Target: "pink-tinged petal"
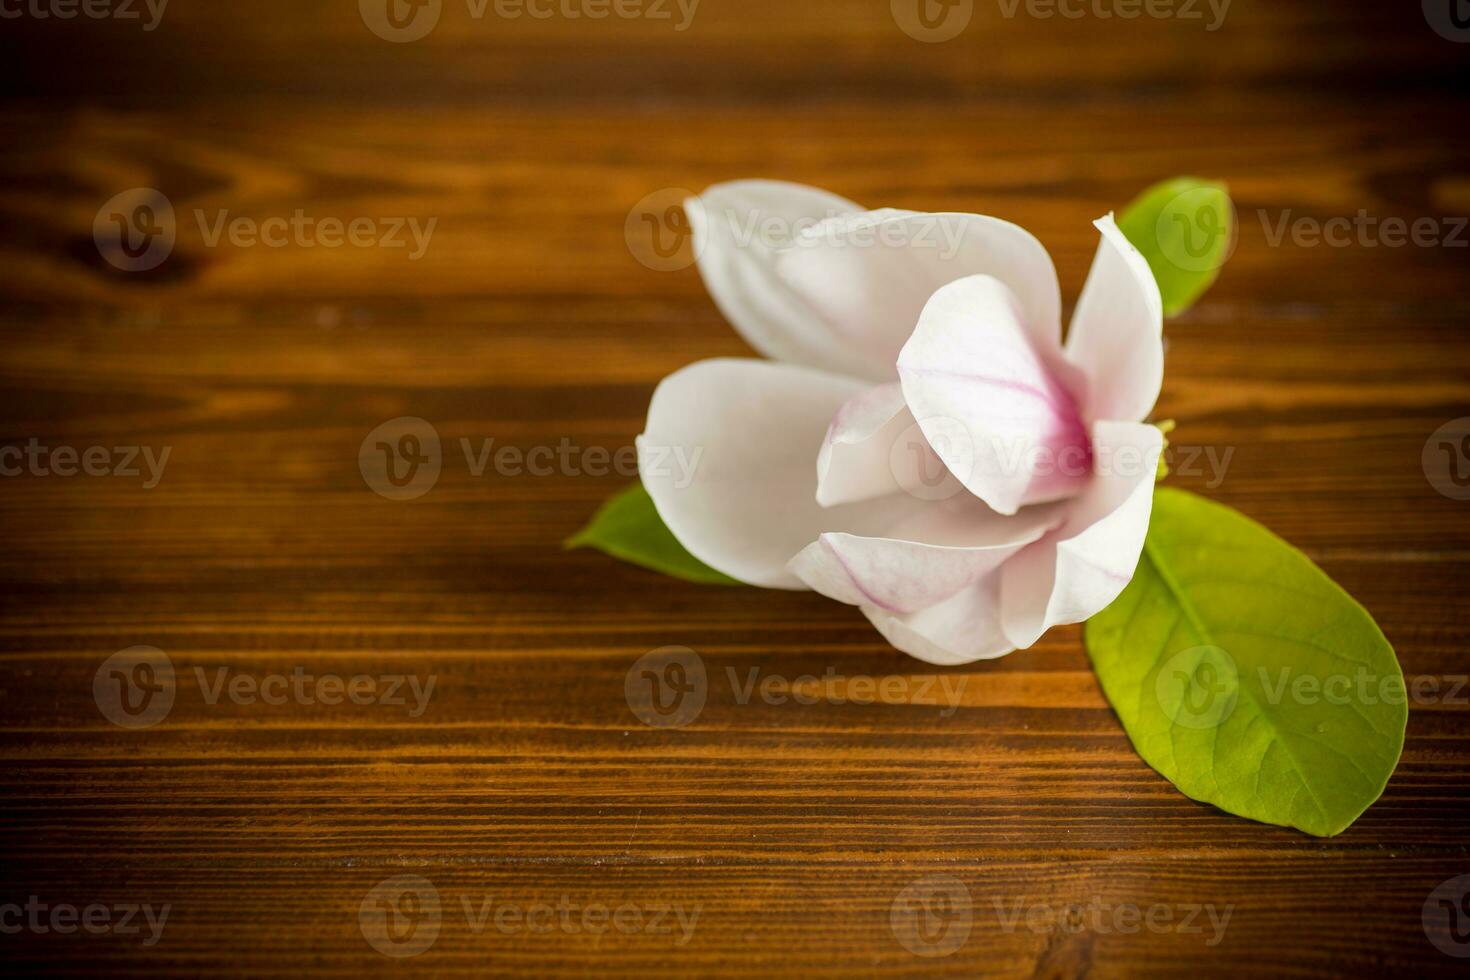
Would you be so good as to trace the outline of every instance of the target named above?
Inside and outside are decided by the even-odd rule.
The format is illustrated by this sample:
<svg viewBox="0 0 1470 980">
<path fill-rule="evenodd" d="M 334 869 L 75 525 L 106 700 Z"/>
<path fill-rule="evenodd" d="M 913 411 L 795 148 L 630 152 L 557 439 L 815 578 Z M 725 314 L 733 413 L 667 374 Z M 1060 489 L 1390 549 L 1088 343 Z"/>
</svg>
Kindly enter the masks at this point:
<svg viewBox="0 0 1470 980">
<path fill-rule="evenodd" d="M 752 359 L 716 359 L 695 363 L 664 378 L 652 397 L 645 433 L 638 438 L 640 475 L 662 519 L 682 545 L 706 564 L 742 581 L 767 587 L 797 589 L 806 588 L 786 567 L 791 558 L 827 530 L 873 535 L 894 526 L 923 503 L 903 494 L 864 503 L 824 508 L 815 501 L 816 475 L 812 464 L 834 413 L 864 386 L 858 381 L 806 368 Z"/>
<path fill-rule="evenodd" d="M 964 487 L 1002 514 L 1014 514 L 1021 506 L 1069 497 L 1085 484 L 1092 468 L 1087 433 L 1080 420 L 1059 354 L 1037 346 L 1022 324 L 1022 313 L 1012 292 L 1000 280 L 984 275 L 965 278 L 942 287 L 930 298 L 897 362 L 905 400 L 932 447 Z"/>
<path fill-rule="evenodd" d="M 713 185 L 686 203 L 700 275 L 717 306 L 734 328 L 758 351 L 775 360 L 817 368 L 836 373 L 885 381 L 891 379 L 891 365 L 876 364 L 833 331 L 829 323 L 776 274 L 776 256 L 802 229 L 833 217 L 862 211 L 857 204 L 819 189 L 782 181 L 744 180 Z"/>
<path fill-rule="evenodd" d="M 817 458 L 817 502 L 825 507 L 865 500 L 897 492 L 902 489 L 895 474 L 892 459 L 894 446 L 915 423 L 905 404 L 900 384 L 893 382 L 870 388 L 857 394 L 840 408 L 832 422 Z"/>
<path fill-rule="evenodd" d="M 1085 415 L 1089 420 L 1108 419 L 1140 422 L 1149 415 L 1159 395 L 1163 379 L 1162 304 L 1159 288 L 1144 256 L 1124 237 L 1110 214 L 1094 223 L 1102 235 L 1089 275 L 1073 315 L 1066 346 L 1067 357 L 1086 377 Z"/>
<path fill-rule="evenodd" d="M 942 501 L 966 493 L 964 486 L 951 474 L 906 406 L 899 382 L 871 387 L 853 398 L 837 412 L 817 460 L 818 482 L 817 501 L 824 506 L 861 501 L 903 491 L 921 500 Z"/>
<path fill-rule="evenodd" d="M 1055 269 L 1045 248 L 1027 231 L 995 217 L 959 213 L 917 213 L 888 210 L 836 217 L 804 231 L 778 256 L 778 271 L 785 282 L 828 321 L 836 333 L 888 371 L 881 379 L 892 377 L 892 366 L 930 296 L 946 283 L 977 274 L 987 274 L 1006 284 L 1017 298 L 1020 322 L 1042 349 L 1057 349 L 1060 342 L 1060 293 Z"/>
<path fill-rule="evenodd" d="M 1061 522 L 1060 505 L 1044 505 L 1011 517 L 1000 516 L 968 494 L 948 501 L 925 503 L 879 537 L 827 532 L 793 559 L 790 568 L 813 589 L 836 600 L 859 606 L 872 606 L 899 615 L 917 612 L 944 600 L 992 572 L 1008 558 Z"/>
<path fill-rule="evenodd" d="M 872 605 L 862 607 L 862 611 L 885 638 L 896 648 L 922 661 L 943 666 L 949 666 L 1002 656 L 1016 648 L 1000 628 L 999 605 L 999 573 L 994 571 L 946 599 L 919 612 L 905 615 L 893 613 Z"/>
<path fill-rule="evenodd" d="M 1062 505 L 1069 509 L 1064 523 L 1002 565 L 1002 627 L 1015 648 L 1028 648 L 1053 625 L 1082 622 L 1114 601 L 1134 574 L 1148 528 L 1162 436 L 1157 428 L 1139 422 L 1095 422 L 1093 437 L 1097 473 L 1084 493 Z"/>
</svg>

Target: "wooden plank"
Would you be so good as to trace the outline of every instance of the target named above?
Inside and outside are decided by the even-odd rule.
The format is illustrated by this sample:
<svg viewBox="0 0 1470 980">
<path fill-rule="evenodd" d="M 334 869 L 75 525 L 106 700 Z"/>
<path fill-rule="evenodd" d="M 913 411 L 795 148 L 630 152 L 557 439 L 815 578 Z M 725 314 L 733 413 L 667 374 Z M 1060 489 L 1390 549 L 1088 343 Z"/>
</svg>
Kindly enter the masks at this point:
<svg viewBox="0 0 1470 980">
<path fill-rule="evenodd" d="M 0 445 L 145 446 L 170 453 L 162 476 L 0 478 L 0 735 L 5 902 L 170 905 L 159 935 L 5 934 L 6 958 L 24 972 L 138 975 L 894 975 L 1116 976 L 1450 974 L 1460 963 L 1429 943 L 1420 914 L 1438 883 L 1467 872 L 1468 506 L 1434 492 L 1419 463 L 1429 433 L 1470 411 L 1467 248 L 1303 245 L 1274 232 L 1296 218 L 1434 219 L 1442 232 L 1470 209 L 1462 50 L 1434 36 L 1415 7 L 1236 2 L 1217 33 L 1181 21 L 1012 18 L 984 3 L 958 40 L 925 46 L 902 34 L 885 3 L 703 1 L 688 32 L 652 21 L 473 20 L 455 3 L 423 42 L 393 46 L 369 33 L 352 4 L 261 2 L 250 6 L 170 4 L 157 32 L 118 22 L 5 21 L 12 84 L 0 109 Z M 1240 212 L 1240 243 L 1211 294 L 1168 328 L 1167 377 L 1157 416 L 1177 419 L 1174 482 L 1236 506 L 1302 547 L 1375 614 L 1409 675 L 1439 686 L 1412 709 L 1403 761 L 1379 804 L 1332 841 L 1246 822 L 1185 799 L 1138 758 L 1096 685 L 1076 626 L 1003 660 L 932 672 L 890 648 L 856 611 L 809 594 L 688 586 L 560 544 L 629 474 L 589 472 L 587 451 L 630 447 L 657 379 L 693 359 L 746 353 L 689 270 L 640 266 L 623 232 L 629 211 L 650 192 L 760 174 L 812 182 L 874 205 L 996 212 L 1038 233 L 1074 299 L 1096 245 L 1089 222 L 1158 178 L 1187 172 L 1227 179 Z M 435 220 L 423 258 L 383 249 L 207 244 L 218 217 L 291 217 Z M 356 460 L 369 430 L 403 414 L 429 419 L 446 447 L 439 482 L 420 500 L 393 503 L 367 488 Z M 91 234 L 104 201 L 135 186 L 158 188 L 176 208 L 178 245 L 155 271 L 127 274 L 106 263 Z M 650 728 L 628 704 L 623 683 L 639 656 L 668 644 L 697 650 L 710 677 L 705 707 L 684 728 Z M 92 685 L 106 657 L 140 643 L 164 650 L 180 682 L 166 719 L 134 732 L 108 722 Z M 379 883 L 405 874 L 425 878 L 440 901 L 438 937 L 416 958 L 382 956 L 364 937 L 362 907 Z M 472 468 L 489 441 L 571 454 L 548 476 Z M 402 703 L 324 704 L 315 678 L 404 678 Z M 922 924 L 911 913 L 941 876 L 961 881 L 972 903 L 963 944 L 942 905 Z M 240 702 L 220 684 L 312 676 L 306 700 Z M 603 909 L 603 932 L 565 925 L 559 906 Z M 639 913 L 637 929 L 610 925 L 619 906 Z"/>
</svg>

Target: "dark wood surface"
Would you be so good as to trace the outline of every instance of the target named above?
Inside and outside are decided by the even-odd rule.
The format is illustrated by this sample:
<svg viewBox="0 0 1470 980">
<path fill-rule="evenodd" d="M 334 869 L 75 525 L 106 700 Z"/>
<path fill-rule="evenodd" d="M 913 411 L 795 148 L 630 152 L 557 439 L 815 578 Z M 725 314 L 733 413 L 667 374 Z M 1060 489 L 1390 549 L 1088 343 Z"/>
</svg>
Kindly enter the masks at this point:
<svg viewBox="0 0 1470 980">
<path fill-rule="evenodd" d="M 471 474 L 457 445 L 627 447 L 660 376 L 697 358 L 745 352 L 690 270 L 657 273 L 635 262 L 624 239 L 624 217 L 649 192 L 750 175 L 800 179 L 873 205 L 998 213 L 1037 232 L 1075 298 L 1096 242 L 1089 221 L 1159 178 L 1189 173 L 1227 180 L 1240 212 L 1240 245 L 1206 300 L 1170 325 L 1162 417 L 1178 419 L 1175 442 L 1235 451 L 1223 480 L 1172 478 L 1250 514 L 1304 549 L 1375 614 L 1409 676 L 1464 677 L 1470 641 L 1470 504 L 1436 493 L 1420 464 L 1430 432 L 1470 411 L 1470 248 L 1271 245 L 1261 216 L 1447 218 L 1470 212 L 1469 47 L 1437 37 L 1414 4 L 1235 1 L 1218 32 L 1180 21 L 1007 18 L 987 3 L 957 40 L 921 45 L 898 30 L 885 1 L 704 0 L 689 31 L 650 21 L 472 21 L 456 2 L 425 41 L 395 46 L 372 36 L 347 2 L 171 3 L 155 32 L 114 21 L 0 20 L 6 88 L 0 107 L 0 445 L 170 447 L 163 479 L 22 474 L 0 480 L 4 902 L 170 906 L 159 943 L 123 935 L 0 934 L 5 961 L 28 973 L 93 970 L 150 975 L 992 974 L 1014 976 L 1437 974 L 1463 966 L 1427 939 L 1420 910 L 1439 882 L 1470 871 L 1469 691 L 1412 707 L 1403 758 L 1380 803 L 1332 841 L 1247 822 L 1185 799 L 1137 757 L 1092 677 L 1078 627 L 1053 630 L 1033 650 L 939 675 L 963 691 L 957 711 L 916 703 L 740 703 L 730 675 L 934 677 L 887 646 L 856 611 L 813 595 L 689 586 L 559 544 L 626 478 Z M 180 212 L 438 219 L 422 260 L 376 248 L 207 247 L 192 220 L 180 220 L 176 250 L 153 272 L 118 272 L 93 244 L 93 216 L 114 193 L 157 187 Z M 209 703 L 194 668 L 249 674 L 410 674 L 436 683 L 422 716 L 389 705 Z M 364 483 L 357 452 L 370 429 L 400 415 L 432 421 L 446 447 L 439 483 L 415 501 L 384 500 Z M 463 910 L 561 902 L 699 911 L 693 934 L 475 929 Z M 135 644 L 161 648 L 179 672 L 173 711 L 153 728 L 124 730 L 99 712 L 92 681 L 105 658 Z M 623 680 L 639 656 L 669 644 L 696 649 L 709 669 L 708 704 L 685 728 L 648 727 L 628 707 Z M 366 942 L 358 911 L 377 882 L 406 873 L 431 881 L 443 903 L 438 939 L 414 958 L 382 956 Z M 961 880 L 973 900 L 969 941 L 947 956 L 914 956 L 891 925 L 909 884 L 939 875 Z M 1231 907 L 1227 929 L 1115 931 L 1026 908 Z"/>
</svg>

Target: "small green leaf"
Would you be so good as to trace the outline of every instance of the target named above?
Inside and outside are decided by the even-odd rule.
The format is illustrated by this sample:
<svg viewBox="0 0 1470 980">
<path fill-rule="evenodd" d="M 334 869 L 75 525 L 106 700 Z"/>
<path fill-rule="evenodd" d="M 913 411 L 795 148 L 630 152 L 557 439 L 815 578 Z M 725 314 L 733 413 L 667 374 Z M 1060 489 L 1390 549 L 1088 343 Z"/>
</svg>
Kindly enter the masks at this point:
<svg viewBox="0 0 1470 980">
<path fill-rule="evenodd" d="M 675 577 L 695 582 L 709 584 L 738 585 L 742 583 L 709 567 L 688 553 L 664 524 L 644 486 L 640 482 L 610 498 L 599 510 L 586 527 L 565 542 L 566 548 L 593 547 L 619 559 Z"/>
<path fill-rule="evenodd" d="M 1173 316 L 1187 309 L 1216 280 L 1219 270 L 1233 251 L 1235 243 L 1234 209 L 1224 184 L 1181 176 L 1155 185 L 1136 198 L 1123 212 L 1117 224 L 1129 241 L 1145 256 L 1158 283 L 1166 316 Z"/>
<path fill-rule="evenodd" d="M 1117 600 L 1086 625 L 1086 644 L 1104 690 L 1141 757 L 1189 796 L 1253 820 L 1294 827 L 1321 837 L 1339 834 L 1379 797 L 1400 756 L 1408 716 L 1403 675 L 1392 648 L 1369 614 L 1298 550 L 1238 512 L 1181 490 L 1158 489 L 1144 552 L 1134 577 Z"/>
</svg>

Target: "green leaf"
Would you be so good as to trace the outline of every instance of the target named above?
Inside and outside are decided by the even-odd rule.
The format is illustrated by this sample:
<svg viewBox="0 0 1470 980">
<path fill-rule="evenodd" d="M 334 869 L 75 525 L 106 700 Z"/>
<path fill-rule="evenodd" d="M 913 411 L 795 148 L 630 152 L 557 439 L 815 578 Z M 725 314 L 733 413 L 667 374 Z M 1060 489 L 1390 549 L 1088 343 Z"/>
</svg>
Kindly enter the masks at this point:
<svg viewBox="0 0 1470 980">
<path fill-rule="evenodd" d="M 1224 184 L 1182 176 L 1155 185 L 1136 198 L 1118 218 L 1118 227 L 1147 260 L 1160 288 L 1165 315 L 1173 316 L 1187 309 L 1216 280 L 1220 268 L 1233 252 L 1235 241 L 1235 212 Z"/>
<path fill-rule="evenodd" d="M 1341 832 L 1379 797 L 1401 754 L 1407 717 L 1406 690 L 1393 649 L 1368 613 L 1298 550 L 1234 510 L 1180 490 L 1157 490 L 1151 524 L 1136 574 L 1117 600 L 1086 625 L 1086 645 L 1104 690 L 1141 757 L 1189 796 L 1242 816 L 1327 837 Z"/>
<path fill-rule="evenodd" d="M 699 583 L 731 585 L 744 584 L 709 567 L 687 552 L 664 524 L 644 487 L 640 482 L 610 498 L 599 510 L 586 527 L 565 542 L 566 548 L 593 547 L 619 559 L 675 577 Z"/>
</svg>

